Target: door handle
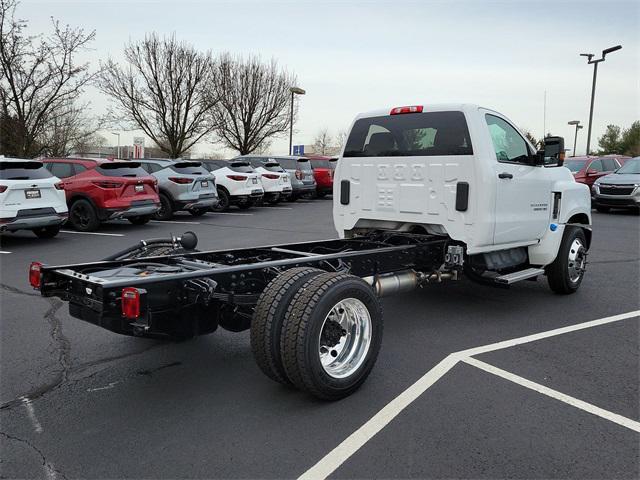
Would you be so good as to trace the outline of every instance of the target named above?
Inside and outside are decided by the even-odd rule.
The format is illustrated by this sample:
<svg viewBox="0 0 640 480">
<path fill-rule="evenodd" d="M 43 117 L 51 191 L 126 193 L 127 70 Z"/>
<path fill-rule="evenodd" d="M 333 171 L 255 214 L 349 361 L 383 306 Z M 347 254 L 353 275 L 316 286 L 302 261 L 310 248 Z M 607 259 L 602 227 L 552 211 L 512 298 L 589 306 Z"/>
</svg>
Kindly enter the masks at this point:
<svg viewBox="0 0 640 480">
<path fill-rule="evenodd" d="M 503 179 L 511 179 L 513 178 L 513 174 L 507 172 L 503 172 L 499 174 L 498 173 L 498 178 Z"/>
</svg>

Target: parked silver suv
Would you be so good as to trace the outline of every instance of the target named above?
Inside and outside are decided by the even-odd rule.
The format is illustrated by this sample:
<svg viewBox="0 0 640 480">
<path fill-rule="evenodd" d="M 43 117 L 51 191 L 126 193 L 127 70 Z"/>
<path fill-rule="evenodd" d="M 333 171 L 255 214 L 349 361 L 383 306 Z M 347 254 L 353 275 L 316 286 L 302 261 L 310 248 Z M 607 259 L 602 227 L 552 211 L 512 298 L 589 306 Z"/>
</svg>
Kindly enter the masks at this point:
<svg viewBox="0 0 640 480">
<path fill-rule="evenodd" d="M 215 178 L 200 162 L 156 159 L 137 160 L 144 169 L 158 180 L 159 194 L 162 208 L 154 215 L 159 220 L 169 220 L 175 211 L 187 211 L 194 216 L 200 216 L 218 205 L 218 197 L 215 182 Z"/>
</svg>

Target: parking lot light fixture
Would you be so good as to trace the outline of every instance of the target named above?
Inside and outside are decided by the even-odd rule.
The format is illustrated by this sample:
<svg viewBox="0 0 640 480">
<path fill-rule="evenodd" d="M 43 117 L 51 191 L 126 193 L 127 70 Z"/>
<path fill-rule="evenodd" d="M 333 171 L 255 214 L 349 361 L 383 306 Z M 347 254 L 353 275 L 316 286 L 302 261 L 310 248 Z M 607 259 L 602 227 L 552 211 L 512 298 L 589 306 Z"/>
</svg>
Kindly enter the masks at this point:
<svg viewBox="0 0 640 480">
<path fill-rule="evenodd" d="M 112 134 L 117 136 L 118 139 L 117 144 L 117 158 L 120 159 L 120 133 L 118 132 L 112 132 Z"/>
<path fill-rule="evenodd" d="M 581 53 L 580 56 L 587 57 L 588 64 L 593 64 L 594 66 L 591 97 L 587 138 L 586 155 L 589 155 L 590 151 L 590 145 L 592 126 L 592 122 L 594 102 L 597 73 L 598 64 L 604 61 L 607 54 L 608 54 L 621 49 L 622 45 L 617 45 L 603 50 L 601 59 L 593 59 L 595 55 L 591 53 Z"/>
<path fill-rule="evenodd" d="M 303 95 L 307 92 L 303 89 L 295 86 L 290 88 L 291 98 L 290 122 L 290 136 L 289 151 L 289 155 L 292 155 L 292 143 L 293 125 L 294 103 L 294 95 Z"/>
<path fill-rule="evenodd" d="M 576 152 L 577 136 L 578 130 L 583 128 L 582 124 L 581 126 L 579 120 L 568 121 L 568 125 L 575 125 L 575 130 L 574 143 L 573 152 L 572 156 L 575 157 L 576 156 Z"/>
</svg>

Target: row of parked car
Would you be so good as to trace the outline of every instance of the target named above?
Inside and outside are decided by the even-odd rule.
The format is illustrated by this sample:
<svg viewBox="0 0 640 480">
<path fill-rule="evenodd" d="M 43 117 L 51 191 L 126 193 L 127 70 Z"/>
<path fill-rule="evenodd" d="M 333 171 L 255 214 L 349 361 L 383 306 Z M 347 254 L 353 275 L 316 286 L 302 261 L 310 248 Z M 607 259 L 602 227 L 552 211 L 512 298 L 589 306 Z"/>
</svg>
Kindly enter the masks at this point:
<svg viewBox="0 0 640 480">
<path fill-rule="evenodd" d="M 134 161 L 87 158 L 49 158 L 34 160 L 0 158 L 0 232 L 23 230 L 31 230 L 40 238 L 52 238 L 66 221 L 79 231 L 95 231 L 102 222 L 115 219 L 126 219 L 133 224 L 142 225 L 153 219 L 168 220 L 178 211 L 187 211 L 197 217 L 211 211 L 225 211 L 233 205 L 245 210 L 258 203 L 275 204 L 282 201 L 294 201 L 304 196 L 323 196 L 332 192 L 333 172 L 337 159 L 327 157 L 265 156 L 238 156 L 231 160 L 193 160 L 143 159 Z"/>
<path fill-rule="evenodd" d="M 571 157 L 565 160 L 564 164 L 573 174 L 576 181 L 587 185 L 591 188 L 592 206 L 600 212 L 608 212 L 611 208 L 640 209 L 640 157 L 633 158 L 619 155 L 607 155 L 605 156 L 591 156 Z"/>
</svg>

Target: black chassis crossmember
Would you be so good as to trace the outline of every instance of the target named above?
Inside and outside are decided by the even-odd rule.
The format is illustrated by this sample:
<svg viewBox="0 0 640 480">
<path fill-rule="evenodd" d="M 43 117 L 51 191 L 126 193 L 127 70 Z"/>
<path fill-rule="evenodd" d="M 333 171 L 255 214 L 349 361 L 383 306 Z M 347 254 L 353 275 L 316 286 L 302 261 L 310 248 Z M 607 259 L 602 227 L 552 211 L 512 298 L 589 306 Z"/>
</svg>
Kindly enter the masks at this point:
<svg viewBox="0 0 640 480">
<path fill-rule="evenodd" d="M 280 273 L 294 267 L 312 267 L 332 272 L 344 272 L 361 277 L 377 278 L 382 275 L 410 270 L 434 275 L 443 264 L 450 241 L 448 237 L 411 233 L 391 233 L 377 232 L 362 237 L 214 251 L 181 251 L 171 254 L 56 266 L 41 266 L 40 292 L 44 297 L 56 297 L 69 302 L 69 311 L 72 316 L 121 334 L 154 337 L 186 338 L 212 332 L 219 326 L 232 331 L 241 331 L 249 328 L 254 307 L 265 286 Z M 122 314 L 122 290 L 128 287 L 136 288 L 140 293 L 140 316 L 133 321 Z"/>
</svg>

